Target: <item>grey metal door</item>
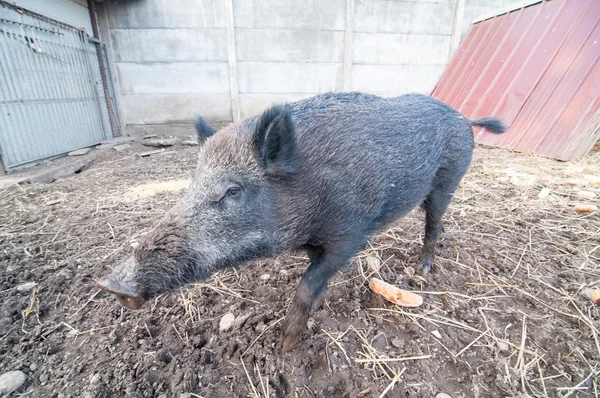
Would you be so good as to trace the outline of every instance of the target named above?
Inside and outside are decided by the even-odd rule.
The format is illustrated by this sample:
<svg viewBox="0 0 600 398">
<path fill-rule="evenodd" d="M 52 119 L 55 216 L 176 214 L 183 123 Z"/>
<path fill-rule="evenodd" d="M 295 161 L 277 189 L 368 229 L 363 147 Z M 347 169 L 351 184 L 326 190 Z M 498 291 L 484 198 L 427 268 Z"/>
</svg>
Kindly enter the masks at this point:
<svg viewBox="0 0 600 398">
<path fill-rule="evenodd" d="M 0 1 L 0 154 L 4 167 L 7 171 L 73 150 L 95 144 L 112 136 L 105 99 L 103 93 L 95 45 L 89 43 L 86 33 L 70 26 L 18 8 Z"/>
</svg>

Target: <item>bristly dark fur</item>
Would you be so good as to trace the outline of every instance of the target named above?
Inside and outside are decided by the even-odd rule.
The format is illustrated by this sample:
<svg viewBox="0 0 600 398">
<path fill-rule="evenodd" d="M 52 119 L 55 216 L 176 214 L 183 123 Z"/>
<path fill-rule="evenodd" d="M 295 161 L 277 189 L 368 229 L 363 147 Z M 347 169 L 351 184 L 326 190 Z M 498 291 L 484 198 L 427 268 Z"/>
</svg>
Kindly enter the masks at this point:
<svg viewBox="0 0 600 398">
<path fill-rule="evenodd" d="M 216 131 L 200 116 L 197 116 L 194 122 L 194 126 L 196 130 L 199 143 L 201 144 L 209 137 L 213 135 Z"/>
<path fill-rule="evenodd" d="M 483 127 L 492 132 L 497 133 L 504 133 L 507 128 L 500 119 L 496 118 L 481 118 L 477 119 L 470 119 L 469 122 L 472 126 L 479 126 Z"/>
</svg>

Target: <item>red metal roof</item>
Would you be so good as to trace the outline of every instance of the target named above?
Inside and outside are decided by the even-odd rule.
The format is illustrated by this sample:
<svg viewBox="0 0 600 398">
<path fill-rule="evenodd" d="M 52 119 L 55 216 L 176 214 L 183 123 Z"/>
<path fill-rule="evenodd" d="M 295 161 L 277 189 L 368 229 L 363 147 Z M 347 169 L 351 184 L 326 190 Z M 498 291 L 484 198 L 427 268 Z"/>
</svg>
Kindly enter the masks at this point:
<svg viewBox="0 0 600 398">
<path fill-rule="evenodd" d="M 432 95 L 459 110 L 469 118 L 493 116 L 501 117 L 510 128 L 505 134 L 497 135 L 480 128 L 474 129 L 476 142 L 564 160 L 570 160 L 587 154 L 599 137 L 600 129 L 600 0 L 554 0 L 541 2 L 484 20 L 473 25 L 434 89 Z"/>
</svg>

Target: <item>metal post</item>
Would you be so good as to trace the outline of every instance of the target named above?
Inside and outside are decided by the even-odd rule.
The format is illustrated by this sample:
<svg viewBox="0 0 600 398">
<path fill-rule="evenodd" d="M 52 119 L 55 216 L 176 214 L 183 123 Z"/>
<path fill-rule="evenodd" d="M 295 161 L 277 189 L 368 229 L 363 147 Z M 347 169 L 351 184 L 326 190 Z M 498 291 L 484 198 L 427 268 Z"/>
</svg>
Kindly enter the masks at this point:
<svg viewBox="0 0 600 398">
<path fill-rule="evenodd" d="M 113 136 L 121 136 L 121 135 L 115 115 L 111 99 L 109 86 L 102 48 L 99 43 L 95 43 L 99 67 L 101 78 L 110 124 L 111 129 Z M 88 0 L 88 4 L 93 32 L 93 37 L 98 40 L 100 40 L 95 4 L 95 0 Z"/>
</svg>

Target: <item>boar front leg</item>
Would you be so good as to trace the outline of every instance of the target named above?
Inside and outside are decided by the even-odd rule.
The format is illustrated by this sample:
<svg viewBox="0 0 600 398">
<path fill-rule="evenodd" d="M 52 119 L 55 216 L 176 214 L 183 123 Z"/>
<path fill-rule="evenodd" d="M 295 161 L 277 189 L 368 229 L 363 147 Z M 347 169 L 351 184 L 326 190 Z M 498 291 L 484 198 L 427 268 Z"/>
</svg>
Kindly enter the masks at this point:
<svg viewBox="0 0 600 398">
<path fill-rule="evenodd" d="M 348 246 L 331 250 L 325 249 L 321 247 L 311 246 L 306 246 L 307 252 L 311 261 L 310 265 L 303 275 L 298 286 L 293 300 L 291 304 L 283 324 L 281 340 L 284 352 L 289 351 L 298 340 L 306 328 L 307 322 L 311 312 L 315 309 L 319 297 L 325 292 L 329 279 L 341 268 L 348 263 L 350 259 L 360 248 L 353 245 L 354 250 L 350 249 Z"/>
</svg>

